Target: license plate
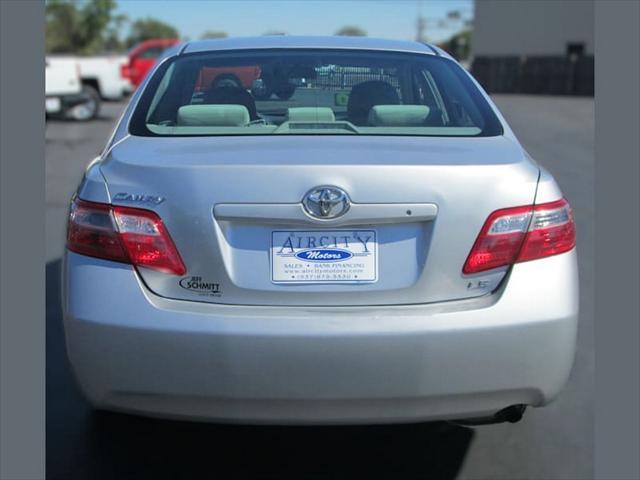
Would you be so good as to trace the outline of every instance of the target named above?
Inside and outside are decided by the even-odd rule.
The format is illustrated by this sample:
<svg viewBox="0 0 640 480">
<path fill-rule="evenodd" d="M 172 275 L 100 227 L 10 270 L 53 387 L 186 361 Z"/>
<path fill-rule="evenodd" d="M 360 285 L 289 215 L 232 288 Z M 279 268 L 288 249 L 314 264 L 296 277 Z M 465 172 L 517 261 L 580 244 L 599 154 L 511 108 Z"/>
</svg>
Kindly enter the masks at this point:
<svg viewBox="0 0 640 480">
<path fill-rule="evenodd" d="M 377 281 L 377 243 L 376 230 L 324 230 L 322 231 L 272 231 L 271 247 L 271 279 L 273 283 L 326 284 L 347 283 L 373 283 Z"/>
<path fill-rule="evenodd" d="M 61 107 L 61 102 L 59 98 L 46 98 L 45 101 L 45 109 L 47 113 L 56 113 L 60 111 Z"/>
</svg>

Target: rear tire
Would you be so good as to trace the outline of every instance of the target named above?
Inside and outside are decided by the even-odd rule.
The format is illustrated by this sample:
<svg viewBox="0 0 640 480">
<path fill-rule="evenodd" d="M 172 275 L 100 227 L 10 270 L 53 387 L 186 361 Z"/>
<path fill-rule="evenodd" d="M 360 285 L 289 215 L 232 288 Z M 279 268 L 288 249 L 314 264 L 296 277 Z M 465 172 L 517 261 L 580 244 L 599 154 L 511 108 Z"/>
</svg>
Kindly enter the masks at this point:
<svg viewBox="0 0 640 480">
<path fill-rule="evenodd" d="M 85 84 L 82 88 L 82 93 L 88 97 L 87 101 L 70 108 L 66 113 L 66 116 L 71 119 L 77 121 L 88 121 L 94 119 L 98 116 L 100 109 L 100 95 L 94 87 Z"/>
<path fill-rule="evenodd" d="M 289 100 L 293 95 L 296 89 L 296 87 L 292 85 L 288 85 L 281 87 L 275 92 L 277 97 L 281 100 Z"/>
</svg>

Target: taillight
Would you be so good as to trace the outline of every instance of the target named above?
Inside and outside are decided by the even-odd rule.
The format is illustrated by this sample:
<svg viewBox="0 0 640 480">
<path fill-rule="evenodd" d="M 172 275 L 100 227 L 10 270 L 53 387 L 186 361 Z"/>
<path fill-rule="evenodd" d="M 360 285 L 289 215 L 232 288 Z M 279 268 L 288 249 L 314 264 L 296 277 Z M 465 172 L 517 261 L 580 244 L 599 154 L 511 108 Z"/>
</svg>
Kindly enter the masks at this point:
<svg viewBox="0 0 640 480">
<path fill-rule="evenodd" d="M 469 274 L 567 252 L 575 246 L 575 226 L 571 208 L 565 198 L 554 202 L 530 206 L 516 207 L 498 210 L 489 215 L 478 236 L 463 268 L 463 273 Z"/>
<path fill-rule="evenodd" d="M 94 257 L 104 258 L 121 262 L 128 262 L 129 258 L 120 240 L 116 230 L 109 205 L 76 200 L 72 203 L 69 218 L 67 236 L 67 248 L 77 253 Z"/>
<path fill-rule="evenodd" d="M 186 268 L 165 226 L 157 214 L 148 210 L 90 202 L 77 199 L 72 203 L 70 212 L 67 237 L 67 248 L 71 251 L 81 254 L 153 269 L 178 275 L 186 274 Z"/>
<path fill-rule="evenodd" d="M 122 80 L 123 79 L 130 79 L 130 69 L 128 64 L 122 64 L 120 68 L 120 72 Z"/>
</svg>

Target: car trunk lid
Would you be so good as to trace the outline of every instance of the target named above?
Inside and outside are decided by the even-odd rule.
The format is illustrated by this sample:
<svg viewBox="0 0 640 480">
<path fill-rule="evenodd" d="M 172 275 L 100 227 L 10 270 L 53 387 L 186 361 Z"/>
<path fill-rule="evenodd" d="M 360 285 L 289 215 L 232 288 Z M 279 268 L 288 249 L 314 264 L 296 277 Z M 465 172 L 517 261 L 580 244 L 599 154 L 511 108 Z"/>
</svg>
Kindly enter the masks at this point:
<svg viewBox="0 0 640 480">
<path fill-rule="evenodd" d="M 234 137 L 129 137 L 112 148 L 101 168 L 113 203 L 151 209 L 163 219 L 187 267 L 187 274 L 180 277 L 141 267 L 138 272 L 149 289 L 158 295 L 176 299 L 229 304 L 260 305 L 384 305 L 440 302 L 480 296 L 492 292 L 505 275 L 506 267 L 468 276 L 462 273 L 463 264 L 487 216 L 496 209 L 533 203 L 539 173 L 515 141 L 506 137 L 477 138 L 314 136 L 242 136 Z M 308 192 L 323 185 L 341 189 L 349 197 L 350 207 L 346 214 L 330 220 L 316 219 L 304 211 L 303 199 Z"/>
</svg>

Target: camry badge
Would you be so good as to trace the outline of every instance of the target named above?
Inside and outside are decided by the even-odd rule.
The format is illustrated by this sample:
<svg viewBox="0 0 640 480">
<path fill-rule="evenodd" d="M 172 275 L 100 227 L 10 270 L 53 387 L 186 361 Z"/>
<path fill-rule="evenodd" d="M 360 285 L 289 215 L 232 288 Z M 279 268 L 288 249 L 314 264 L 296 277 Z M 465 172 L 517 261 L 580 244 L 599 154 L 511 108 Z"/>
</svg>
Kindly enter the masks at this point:
<svg viewBox="0 0 640 480">
<path fill-rule="evenodd" d="M 154 205 L 158 205 L 166 200 L 165 198 L 160 196 L 140 194 L 135 194 L 124 192 L 120 192 L 115 194 L 112 201 L 119 202 L 124 202 L 140 204 Z"/>
</svg>

